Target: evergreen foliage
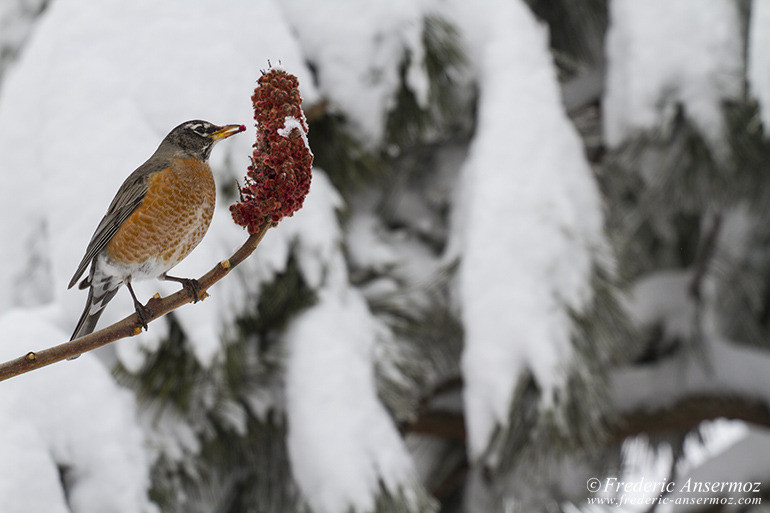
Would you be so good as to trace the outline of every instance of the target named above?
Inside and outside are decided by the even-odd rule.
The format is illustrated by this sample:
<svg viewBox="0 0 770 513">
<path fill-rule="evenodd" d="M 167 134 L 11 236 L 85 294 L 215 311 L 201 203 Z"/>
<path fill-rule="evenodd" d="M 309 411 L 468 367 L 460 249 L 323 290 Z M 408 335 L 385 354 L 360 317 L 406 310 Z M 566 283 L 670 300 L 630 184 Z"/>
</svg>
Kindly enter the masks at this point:
<svg viewBox="0 0 770 513">
<path fill-rule="evenodd" d="M 157 350 L 146 353 L 144 366 L 136 373 L 118 365 L 114 372 L 121 382 L 135 390 L 154 425 L 168 420 L 189 427 L 198 439 L 200 448 L 180 461 L 160 452 L 153 467 L 152 499 L 166 512 L 222 511 L 227 513 L 308 512 L 292 480 L 287 458 L 285 413 L 282 409 L 282 379 L 285 357 L 280 335 L 289 321 L 316 301 L 315 292 L 305 283 L 292 251 L 285 269 L 250 298 L 251 305 L 239 314 L 233 327 L 224 327 L 223 352 L 208 368 L 201 365 L 191 350 L 179 322 L 169 315 L 169 334 Z M 401 66 L 402 84 L 386 122 L 386 148 L 367 148 L 351 134 L 343 117 L 335 114 L 310 115 L 309 139 L 316 166 L 325 170 L 337 189 L 348 197 L 366 187 L 385 183 L 403 169 L 405 149 L 425 146 L 443 138 L 453 137 L 468 116 L 457 115 L 456 80 L 464 60 L 456 30 L 440 17 L 431 14 L 424 19 L 425 64 L 430 78 L 430 104 L 420 106 L 405 82 L 405 71 L 413 56 L 405 52 Z M 389 354 L 377 366 L 381 397 L 397 420 L 414 419 L 431 385 L 457 372 L 462 329 L 448 306 L 445 289 L 418 310 L 410 310 L 396 299 L 389 307 L 373 302 L 372 307 L 393 331 L 381 341 L 378 351 Z M 431 511 L 434 507 L 431 497 L 411 490 L 393 494 L 383 487 L 377 500 L 376 512 Z M 225 191 L 232 197 L 232 186 Z"/>
<path fill-rule="evenodd" d="M 426 146 L 470 130 L 468 123 L 472 107 L 471 96 L 459 86 L 466 62 L 458 32 L 450 23 L 437 14 L 428 14 L 423 19 L 422 42 L 425 51 L 422 63 L 426 70 L 429 80 L 427 104 L 421 105 L 406 79 L 406 73 L 415 56 L 406 49 L 399 65 L 401 82 L 385 121 L 385 143 L 381 148 L 367 146 L 350 132 L 343 116 L 326 112 L 319 116 L 310 118 L 309 141 L 315 155 L 314 164 L 327 172 L 335 187 L 347 197 L 363 187 L 399 173 L 398 157 L 407 151 Z"/>
<path fill-rule="evenodd" d="M 394 107 L 390 109 L 386 122 L 386 143 L 392 147 L 401 150 L 417 145 L 424 145 L 459 130 L 468 130 L 467 123 L 470 117 L 462 114 L 468 109 L 458 87 L 458 78 L 462 76 L 463 68 L 466 64 L 464 54 L 460 47 L 460 38 L 456 28 L 436 14 L 426 16 L 423 21 L 422 42 L 425 53 L 423 62 L 429 81 L 427 105 L 421 105 L 414 92 L 409 88 L 406 75 L 410 65 L 416 57 L 406 51 L 400 65 L 401 86 L 396 94 Z"/>
<path fill-rule="evenodd" d="M 609 369 L 627 362 L 636 338 L 618 296 L 619 283 L 606 270 L 596 265 L 593 274 L 594 297 L 589 309 L 582 313 L 572 312 L 572 320 L 574 324 L 573 343 L 577 353 L 571 368 L 566 369 L 567 383 L 563 390 L 558 390 L 551 405 L 544 407 L 542 395 L 531 373 L 525 373 L 520 379 L 513 397 L 507 426 L 498 427 L 486 454 L 482 458 L 490 475 L 503 479 L 520 467 L 530 465 L 539 466 L 562 455 L 582 451 L 597 450 L 605 438 L 608 430 L 617 420 L 611 407 L 607 382 Z"/>
<path fill-rule="evenodd" d="M 623 297 L 632 282 L 650 273 L 670 269 L 693 269 L 692 296 L 703 307 L 703 280 L 714 280 L 719 322 L 725 334 L 737 342 L 766 346 L 770 331 L 770 260 L 765 249 L 770 238 L 770 195 L 764 175 L 770 152 L 755 101 L 748 98 L 724 103 L 725 141 L 721 149 L 708 140 L 681 104 L 669 104 L 670 117 L 658 128 L 631 136 L 621 147 L 609 150 L 596 143 L 601 130 L 601 103 L 570 113 L 582 136 L 605 201 L 610 248 L 597 248 L 592 277 L 593 297 L 584 312 L 571 312 L 574 360 L 566 370 L 566 384 L 547 404 L 532 375 L 523 374 L 515 389 L 507 424 L 499 426 L 485 455 L 470 462 L 465 445 L 454 440 L 434 442 L 432 470 L 425 472 L 426 486 L 443 501 L 441 512 L 460 511 L 465 492 L 460 484 L 469 470 L 482 473 L 482 482 L 505 498 L 512 475 L 546 489 L 548 465 L 576 455 L 599 474 L 621 460 L 621 447 L 602 445 L 617 422 L 608 387 L 610 369 L 621 365 L 658 361 L 682 347 L 697 348 L 700 340 L 661 343 L 662 331 L 636 331 L 624 310 Z M 458 31 L 445 19 L 430 13 L 423 18 L 424 65 L 430 81 L 427 104 L 420 101 L 407 82 L 407 72 L 416 56 L 405 50 L 399 69 L 401 82 L 387 114 L 383 147 L 372 147 L 359 140 L 342 115 L 326 112 L 310 117 L 309 139 L 316 161 L 347 200 L 346 222 L 358 215 L 372 215 L 377 222 L 379 240 L 399 250 L 406 238 L 416 250 L 386 266 L 347 264 L 353 285 L 362 291 L 383 330 L 376 347 L 376 373 L 379 396 L 403 431 L 441 398 L 460 407 L 445 391 L 459 391 L 463 328 L 450 287 L 456 267 L 441 260 L 447 247 L 452 174 L 441 167 L 448 147 L 463 147 L 474 131 L 475 89 Z M 222 511 L 228 513 L 308 512 L 291 477 L 286 448 L 286 417 L 281 405 L 285 356 L 279 334 L 298 313 L 314 304 L 317 293 L 305 282 L 293 255 L 284 271 L 256 292 L 233 326 L 224 330 L 224 352 L 208 369 L 203 367 L 188 348 L 181 326 L 171 316 L 169 335 L 136 374 L 120 366 L 115 372 L 159 418 L 168 413 L 192 429 L 200 441 L 200 449 L 182 462 L 161 453 L 153 466 L 153 499 L 166 511 Z M 581 2 L 528 0 L 529 6 L 550 27 L 552 49 L 564 83 L 588 70 L 601 69 L 608 8 L 605 0 Z M 382 485 L 375 508 L 376 513 L 430 511 L 435 507 L 427 495 L 392 494 Z M 744 251 L 732 253 L 713 249 L 727 221 L 745 224 Z M 436 274 L 416 277 L 404 270 L 413 258 L 424 258 Z M 427 229 L 415 216 L 398 213 L 406 202 L 433 221 Z M 685 434 L 666 440 L 679 451 Z M 544 510 L 563 507 L 564 501 L 538 505 Z"/>
<path fill-rule="evenodd" d="M 383 175 L 388 168 L 387 163 L 382 161 L 382 156 L 364 148 L 362 144 L 346 131 L 344 120 L 340 115 L 327 113 L 314 120 L 310 119 L 310 128 L 308 136 L 309 142 L 314 154 L 314 165 L 325 170 L 337 190 L 346 196 L 351 194 L 365 184 Z"/>
<path fill-rule="evenodd" d="M 397 421 L 406 422 L 413 421 L 436 390 L 456 379 L 459 374 L 459 362 L 462 346 L 463 328 L 447 301 L 447 293 L 444 287 L 439 286 L 428 296 L 429 302 L 420 305 L 397 297 L 372 305 L 375 313 L 389 325 L 393 336 L 381 343 L 384 347 L 377 370 L 381 398 Z"/>
<path fill-rule="evenodd" d="M 579 2 L 571 2 L 567 0 L 527 0 L 528 4 L 534 13 L 549 25 L 550 43 L 557 62 L 562 70 L 568 76 L 573 75 L 588 66 L 600 65 L 603 58 L 603 40 L 608 20 L 608 0 L 587 0 Z"/>
<path fill-rule="evenodd" d="M 200 440 L 200 449 L 183 461 L 175 461 L 164 454 L 160 455 L 153 468 L 152 498 L 167 512 L 197 511 L 221 511 L 230 513 L 305 512 L 289 470 L 285 444 L 286 428 L 282 409 L 275 396 L 282 369 L 282 350 L 276 337 L 290 318 L 314 303 L 316 294 L 305 284 L 294 258 L 290 257 L 287 268 L 261 289 L 262 302 L 255 298 L 252 312 L 243 312 L 238 318 L 230 340 L 226 340 L 222 359 L 208 368 L 203 367 L 187 345 L 183 331 L 173 317 L 169 315 L 169 335 L 156 351 L 147 354 L 143 368 L 135 375 L 120 365 L 114 370 L 119 380 L 135 389 L 157 424 L 164 415 L 188 426 Z"/>
<path fill-rule="evenodd" d="M 420 482 L 388 483 L 375 468 L 371 510 L 343 513 L 475 513 L 478 504 L 489 505 L 485 512 L 573 511 L 586 503 L 584 488 L 559 495 L 587 476 L 622 475 L 624 412 L 619 410 L 612 379 L 618 374 L 697 355 L 709 366 L 708 336 L 716 334 L 728 344 L 766 349 L 770 339 L 770 192 L 766 178 L 770 146 L 759 105 L 745 86 L 743 96 L 723 99 L 720 137 L 705 130 L 678 91 L 660 91 L 658 125 L 631 135 L 618 147 L 604 148 L 602 90 L 584 92 L 578 105 L 565 105 L 593 167 L 605 209 L 607 247 L 592 247 L 591 293 L 582 311 L 568 309 L 571 358 L 551 394 L 537 383 L 534 369 L 520 374 L 506 416 L 495 411 L 497 426 L 487 450 L 475 458 L 469 454 L 464 420 L 463 347 L 465 334 L 457 292 L 458 253 L 451 252 L 459 221 L 449 217 L 454 203 L 473 185 L 458 182 L 458 168 L 467 162 L 475 129 L 479 82 L 459 29 L 438 13 L 426 12 L 420 21 L 420 53 L 404 44 L 397 64 L 399 83 L 388 100 L 382 141 L 365 141 L 342 114 L 327 109 L 323 100 L 309 109 L 309 139 L 316 167 L 323 170 L 344 199 L 343 215 L 337 218 L 342 239 L 335 286 L 366 300 L 376 335 L 372 359 L 378 397 L 412 454 Z M 137 396 L 152 461 L 150 499 L 165 513 L 314 513 L 291 467 L 286 370 L 290 361 L 285 336 L 293 321 L 323 302 L 329 283 L 307 278 L 303 257 L 332 258 L 314 253 L 299 239 L 289 244 L 284 261 L 258 268 L 271 276 L 262 284 L 235 270 L 228 279 L 241 281 L 246 294 L 231 325 L 221 326 L 221 350 L 206 365 L 197 357 L 180 318 L 168 315 L 168 336 L 155 348 L 145 350 L 143 365 L 137 370 L 116 364 L 114 378 Z M 605 37 L 610 21 L 610 0 L 524 0 L 550 34 L 550 47 L 564 93 L 585 76 L 605 78 Z M 657 325 L 637 326 L 629 314 L 636 284 L 670 272 L 686 278 L 686 326 L 669 341 L 664 311 Z M 676 427 L 650 437 L 649 445 L 673 453 L 672 476 L 687 440 L 698 428 Z M 452 435 L 431 436 L 414 428 L 425 415 L 439 413 L 457 421 Z M 0 37 L 0 73 L 22 44 Z M 34 19 L 50 3 L 46 0 L 19 3 L 24 19 Z M 737 0 L 742 29 L 747 33 L 755 6 L 748 0 Z M 220 200 L 232 204 L 244 190 L 233 183 L 220 183 Z M 427 74 L 427 89 L 420 92 L 408 78 L 416 63 Z M 77 468 L 58 462 L 64 490 Z M 517 134 L 499 133 L 501 144 Z M 273 130 L 276 145 L 288 143 Z M 283 176 L 270 168 L 270 179 Z M 322 262 L 327 275 L 334 265 Z M 543 209 L 560 207 L 543 201 Z"/>
</svg>

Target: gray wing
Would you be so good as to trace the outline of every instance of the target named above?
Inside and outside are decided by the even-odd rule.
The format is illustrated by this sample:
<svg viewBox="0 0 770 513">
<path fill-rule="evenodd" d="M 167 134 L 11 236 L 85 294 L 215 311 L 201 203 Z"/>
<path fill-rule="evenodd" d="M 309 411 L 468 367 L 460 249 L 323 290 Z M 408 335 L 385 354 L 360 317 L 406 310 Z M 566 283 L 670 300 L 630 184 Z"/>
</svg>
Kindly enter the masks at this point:
<svg viewBox="0 0 770 513">
<path fill-rule="evenodd" d="M 76 283 L 96 256 L 103 250 L 120 227 L 141 204 L 148 189 L 148 178 L 156 172 L 168 167 L 168 161 L 164 159 L 155 159 L 151 158 L 136 170 L 124 181 L 110 205 L 107 212 L 97 227 L 88 246 L 85 254 L 68 286 L 70 289 Z"/>
</svg>

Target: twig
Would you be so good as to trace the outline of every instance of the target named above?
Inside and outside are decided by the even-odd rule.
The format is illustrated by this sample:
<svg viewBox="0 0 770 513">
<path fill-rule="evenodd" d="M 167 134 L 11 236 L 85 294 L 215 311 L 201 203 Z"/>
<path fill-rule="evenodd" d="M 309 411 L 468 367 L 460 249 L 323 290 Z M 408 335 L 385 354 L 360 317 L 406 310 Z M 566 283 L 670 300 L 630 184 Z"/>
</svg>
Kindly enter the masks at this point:
<svg viewBox="0 0 770 513">
<path fill-rule="evenodd" d="M 16 359 L 0 364 L 0 381 L 16 376 L 95 349 L 120 339 L 140 334 L 143 329 L 135 313 L 107 327 L 69 342 L 36 352 L 30 352 Z M 229 259 L 219 263 L 199 279 L 202 299 L 206 297 L 205 291 L 225 276 L 252 253 L 260 242 L 272 224 L 264 223 Z M 192 301 L 192 294 L 185 289 L 163 298 L 157 295 L 148 301 L 147 306 L 152 313 L 145 316 L 148 323 Z"/>
</svg>

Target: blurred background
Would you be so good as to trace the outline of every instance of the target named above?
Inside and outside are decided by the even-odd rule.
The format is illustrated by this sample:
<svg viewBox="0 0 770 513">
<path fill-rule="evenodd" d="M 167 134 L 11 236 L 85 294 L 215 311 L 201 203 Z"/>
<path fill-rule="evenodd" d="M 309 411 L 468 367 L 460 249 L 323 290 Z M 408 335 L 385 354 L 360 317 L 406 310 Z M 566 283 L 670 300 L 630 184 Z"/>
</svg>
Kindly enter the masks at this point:
<svg viewBox="0 0 770 513">
<path fill-rule="evenodd" d="M 204 241 L 174 272 L 197 277 L 231 254 L 248 236 L 229 216 L 256 140 L 250 97 L 261 71 L 277 64 L 299 78 L 315 158 L 311 190 L 303 209 L 268 232 L 255 254 L 210 290 L 209 300 L 177 310 L 140 335 L 83 356 L 0 383 L 0 511 L 5 513 L 170 512 L 268 513 L 766 511 L 770 493 L 770 185 L 766 177 L 770 146 L 763 128 L 770 116 L 770 3 L 766 0 L 434 0 L 412 1 L 293 0 L 169 1 L 0 0 L 0 358 L 4 360 L 67 341 L 85 301 L 85 292 L 65 288 L 118 186 L 151 154 L 168 131 L 188 118 L 248 125 L 250 130 L 215 147 L 211 160 L 218 186 L 218 211 Z M 134 311 L 128 294 L 121 291 L 100 320 L 102 328 Z M 176 291 L 175 285 L 153 281 L 135 285 L 140 299 Z"/>
</svg>

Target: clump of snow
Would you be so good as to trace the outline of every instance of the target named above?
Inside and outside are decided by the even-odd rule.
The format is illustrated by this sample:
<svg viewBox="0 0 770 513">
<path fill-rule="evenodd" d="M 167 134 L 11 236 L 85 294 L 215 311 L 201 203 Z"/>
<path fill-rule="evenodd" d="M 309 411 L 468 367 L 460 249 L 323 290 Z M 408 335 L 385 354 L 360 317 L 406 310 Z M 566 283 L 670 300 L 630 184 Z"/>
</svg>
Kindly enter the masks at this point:
<svg viewBox="0 0 770 513">
<path fill-rule="evenodd" d="M 770 364 L 770 359 L 764 350 L 736 343 L 720 335 L 714 310 L 720 301 L 713 281 L 705 280 L 703 290 L 702 334 L 703 352 L 681 351 L 671 357 L 654 364 L 617 368 L 612 371 L 610 388 L 614 408 L 620 412 L 628 412 L 643 408 L 650 410 L 667 408 L 691 397 L 711 395 L 718 397 L 744 397 L 767 403 L 770 378 L 766 370 Z M 668 334 L 686 336 L 693 332 L 685 326 L 693 314 L 689 292 L 689 271 L 662 271 L 640 279 L 634 289 L 629 302 L 630 312 L 639 324 L 661 323 Z M 652 297 L 658 297 L 658 304 L 653 304 Z"/>
<path fill-rule="evenodd" d="M 330 111 L 343 113 L 361 133 L 361 143 L 376 145 L 382 142 L 385 118 L 394 101 L 394 96 L 400 85 L 400 65 L 407 52 L 411 57 L 406 76 L 408 85 L 422 106 L 427 102 L 428 80 L 423 61 L 423 50 L 421 42 L 423 17 L 421 3 L 410 0 L 398 0 L 386 2 L 368 2 L 364 9 L 360 4 L 346 0 L 325 1 L 322 9 L 315 8 L 316 3 L 311 0 L 291 0 L 280 3 L 289 21 L 297 30 L 297 35 L 305 55 L 316 66 L 319 89 L 329 101 Z"/>
<path fill-rule="evenodd" d="M 372 269 L 381 272 L 393 266 L 398 262 L 399 256 L 390 244 L 386 243 L 379 235 L 384 231 L 381 220 L 373 213 L 365 212 L 354 215 L 346 225 L 347 254 L 349 260 L 354 267 Z"/>
<path fill-rule="evenodd" d="M 687 398 L 711 394 L 718 397 L 745 397 L 768 403 L 767 391 L 770 386 L 770 378 L 766 372 L 770 359 L 763 350 L 742 346 L 727 340 L 710 337 L 706 339 L 709 361 L 705 366 L 701 354 L 683 354 L 654 365 L 618 369 L 612 373 L 610 389 L 613 397 L 613 404 L 617 411 L 630 412 L 641 408 L 652 410 L 670 407 Z"/>
<path fill-rule="evenodd" d="M 661 509 L 667 513 L 675 511 L 690 512 L 703 511 L 697 505 L 689 504 L 682 499 L 695 496 L 705 499 L 703 503 L 712 498 L 717 499 L 728 497 L 736 504 L 744 498 L 751 500 L 761 499 L 766 477 L 770 471 L 770 436 L 764 429 L 754 428 L 747 430 L 743 424 L 737 428 L 747 431 L 737 439 L 728 432 L 726 438 L 732 443 L 721 451 L 717 451 L 709 458 L 678 476 L 676 490 L 669 496 L 672 502 L 677 501 L 682 507 Z M 710 489 L 706 489 L 707 483 Z"/>
<path fill-rule="evenodd" d="M 201 442 L 196 431 L 182 415 L 171 407 L 163 408 L 144 408 L 140 411 L 139 422 L 146 434 L 146 442 L 147 450 L 153 465 L 160 455 L 170 462 L 181 463 L 192 455 L 198 454 L 201 448 Z"/>
<path fill-rule="evenodd" d="M 0 498 L 4 513 L 61 512 L 85 513 L 95 511 L 134 513 L 151 510 L 147 492 L 149 485 L 149 465 L 145 455 L 142 434 L 136 420 L 134 403 L 130 393 L 117 387 L 107 370 L 92 356 L 87 354 L 75 361 L 57 364 L 3 382 L 0 391 Z M 6 361 L 42 347 L 52 346 L 66 339 L 66 334 L 52 326 L 50 319 L 57 313 L 50 307 L 44 310 L 12 310 L 0 316 L 0 331 L 5 335 L 0 350 L 0 360 Z M 59 474 L 61 468 L 66 491 Z"/>
<path fill-rule="evenodd" d="M 514 388 L 525 369 L 531 371 L 542 392 L 543 407 L 550 406 L 554 392 L 565 385 L 567 369 L 573 357 L 571 312 L 581 313 L 592 299 L 591 277 L 595 258 L 604 248 L 599 194 L 579 138 L 563 109 L 545 28 L 539 24 L 523 2 L 503 3 L 492 2 L 485 9 L 458 4 L 457 22 L 471 45 L 471 62 L 476 62 L 480 92 L 477 129 L 461 177 L 461 209 L 454 218 L 463 220 L 456 249 L 461 257 L 459 291 L 465 335 L 462 369 L 465 385 L 464 397 L 471 455 L 480 456 L 497 426 L 507 425 Z"/>
<path fill-rule="evenodd" d="M 743 63 L 741 30 L 737 3 L 731 0 L 716 0 L 705 5 L 697 0 L 654 0 L 643 2 L 632 0 L 614 0 L 610 5 L 610 19 L 607 40 L 607 71 L 606 90 L 603 103 L 605 139 L 609 146 L 616 147 L 636 131 L 659 128 L 670 118 L 677 103 L 683 105 L 687 116 L 693 121 L 718 154 L 724 152 L 723 134 L 724 124 L 721 109 L 722 100 L 740 98 L 743 86 Z"/>
<path fill-rule="evenodd" d="M 689 287 L 692 281 L 692 272 L 688 270 L 666 270 L 656 272 L 645 276 L 636 281 L 630 292 L 626 306 L 632 321 L 639 326 L 653 326 L 659 322 L 662 326 L 665 338 L 670 339 L 680 338 L 685 340 L 692 336 L 696 317 L 696 308 Z"/>
<path fill-rule="evenodd" d="M 749 30 L 747 74 L 750 92 L 759 101 L 761 118 L 766 130 L 770 125 L 770 57 L 767 51 L 770 46 L 770 3 L 761 1 L 754 1 L 752 4 Z"/>
<path fill-rule="evenodd" d="M 394 495 L 412 486 L 415 475 L 411 460 L 402 440 L 386 409 L 378 400 L 373 365 L 373 352 L 377 326 L 362 297 L 353 289 L 337 290 L 330 288 L 321 291 L 318 304 L 294 319 L 285 334 L 289 355 L 286 379 L 289 456 L 293 473 L 304 496 L 316 513 L 330 513 L 349 510 L 372 511 L 381 486 Z"/>
<path fill-rule="evenodd" d="M 685 511 L 702 511 L 695 499 L 705 505 L 710 498 L 716 499 L 715 504 L 722 500 L 738 501 L 741 497 L 752 496 L 753 482 L 762 481 L 770 469 L 766 455 L 770 455 L 770 437 L 760 429 L 750 429 L 743 422 L 720 420 L 704 422 L 697 435 L 689 435 L 684 442 L 684 454 L 679 457 L 672 476 L 671 472 L 672 454 L 670 447 L 653 445 L 644 437 L 637 437 L 623 443 L 623 474 L 617 478 L 624 483 L 668 483 L 667 503 L 661 503 L 657 509 L 665 513 Z M 659 496 L 661 485 L 644 491 L 640 487 L 631 492 L 613 489 L 601 496 L 622 496 L 641 505 Z M 748 491 L 740 490 L 747 485 Z"/>
<path fill-rule="evenodd" d="M 295 117 L 291 116 L 286 116 L 284 123 L 284 128 L 278 129 L 277 133 L 284 138 L 289 138 L 292 130 L 296 129 L 298 130 L 306 148 L 310 151 L 310 146 L 308 140 L 306 130 L 306 123 L 304 123 Z"/>
</svg>

